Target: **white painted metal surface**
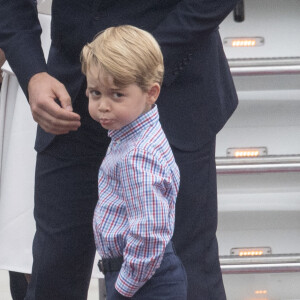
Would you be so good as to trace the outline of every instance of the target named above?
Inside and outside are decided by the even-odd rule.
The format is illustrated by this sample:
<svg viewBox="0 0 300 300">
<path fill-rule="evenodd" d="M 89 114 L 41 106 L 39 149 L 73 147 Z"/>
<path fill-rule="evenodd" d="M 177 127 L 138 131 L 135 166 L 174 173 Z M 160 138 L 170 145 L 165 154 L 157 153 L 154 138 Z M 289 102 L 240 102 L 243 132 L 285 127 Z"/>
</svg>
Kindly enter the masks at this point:
<svg viewBox="0 0 300 300">
<path fill-rule="evenodd" d="M 300 299 L 300 126 L 300 36 L 298 32 L 300 25 L 300 0 L 245 0 L 245 21 L 240 23 L 234 22 L 232 13 L 221 25 L 220 29 L 222 38 L 231 37 L 264 37 L 264 45 L 259 47 L 224 47 L 232 72 L 240 101 L 238 109 L 225 127 L 217 136 L 217 157 L 219 212 L 219 224 L 218 235 L 222 268 L 227 295 L 230 300 L 270 299 L 275 300 Z M 252 147 L 267 147 L 267 155 L 255 158 L 227 158 L 227 148 L 250 148 Z M 271 255 L 249 259 L 237 256 L 230 256 L 231 248 L 269 247 L 273 250 Z"/>
</svg>

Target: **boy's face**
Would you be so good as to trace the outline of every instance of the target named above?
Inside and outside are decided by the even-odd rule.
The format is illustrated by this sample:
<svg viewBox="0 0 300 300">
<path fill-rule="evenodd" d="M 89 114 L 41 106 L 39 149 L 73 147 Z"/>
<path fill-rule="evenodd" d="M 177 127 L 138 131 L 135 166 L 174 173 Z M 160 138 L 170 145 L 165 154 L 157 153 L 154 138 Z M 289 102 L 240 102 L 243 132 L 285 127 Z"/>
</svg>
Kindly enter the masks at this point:
<svg viewBox="0 0 300 300">
<path fill-rule="evenodd" d="M 132 84 L 124 88 L 119 88 L 114 85 L 112 76 L 106 76 L 95 67 L 91 67 L 86 74 L 87 80 L 87 89 L 86 94 L 89 99 L 89 113 L 93 119 L 101 124 L 105 129 L 112 130 L 117 130 L 127 125 L 136 119 L 141 115 L 149 111 L 157 99 L 160 89 L 159 85 L 155 84 L 150 88 L 148 92 L 143 92 L 142 89 L 135 84 Z"/>
</svg>

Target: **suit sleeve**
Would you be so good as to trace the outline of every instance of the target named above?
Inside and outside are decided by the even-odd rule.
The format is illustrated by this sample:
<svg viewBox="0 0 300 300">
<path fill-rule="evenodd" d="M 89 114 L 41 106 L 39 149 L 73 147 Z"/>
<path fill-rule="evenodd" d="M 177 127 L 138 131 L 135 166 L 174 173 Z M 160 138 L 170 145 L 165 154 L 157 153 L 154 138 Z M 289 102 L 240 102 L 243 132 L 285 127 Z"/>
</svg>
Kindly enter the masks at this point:
<svg viewBox="0 0 300 300">
<path fill-rule="evenodd" d="M 35 0 L 0 0 L 0 46 L 4 51 L 7 59 L 12 69 L 16 75 L 23 90 L 27 97 L 27 88 L 30 78 L 37 73 L 47 71 L 46 63 L 41 45 L 40 37 L 42 30 L 38 19 L 38 15 Z"/>
<path fill-rule="evenodd" d="M 159 25 L 152 33 L 158 41 L 161 47 L 164 57 L 166 73 L 164 83 L 166 85 L 170 85 L 177 75 L 179 71 L 190 61 L 193 54 L 196 50 L 201 40 L 215 30 L 217 30 L 219 25 L 232 10 L 235 6 L 238 0 L 183 0 L 178 3 L 172 12 L 170 12 L 166 19 L 159 24 Z"/>
</svg>

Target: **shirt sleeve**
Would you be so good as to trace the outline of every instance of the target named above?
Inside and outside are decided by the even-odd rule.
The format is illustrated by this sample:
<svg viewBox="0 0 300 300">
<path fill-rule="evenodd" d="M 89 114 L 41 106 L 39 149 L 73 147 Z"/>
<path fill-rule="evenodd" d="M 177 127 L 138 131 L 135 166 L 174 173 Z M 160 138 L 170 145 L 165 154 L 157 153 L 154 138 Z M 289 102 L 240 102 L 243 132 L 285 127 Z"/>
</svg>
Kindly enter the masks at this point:
<svg viewBox="0 0 300 300">
<path fill-rule="evenodd" d="M 126 239 L 126 245 L 123 253 L 124 261 L 115 285 L 116 290 L 121 294 L 127 297 L 132 297 L 152 276 L 160 265 L 166 245 L 170 240 L 173 232 L 174 222 L 174 218 L 170 217 L 170 211 L 168 197 L 170 187 L 173 183 L 164 174 L 164 168 L 159 160 L 152 154 L 142 150 L 133 150 L 124 160 L 120 168 L 121 177 L 120 179 L 126 206 L 130 231 Z M 177 190 L 172 193 L 178 194 Z"/>
</svg>

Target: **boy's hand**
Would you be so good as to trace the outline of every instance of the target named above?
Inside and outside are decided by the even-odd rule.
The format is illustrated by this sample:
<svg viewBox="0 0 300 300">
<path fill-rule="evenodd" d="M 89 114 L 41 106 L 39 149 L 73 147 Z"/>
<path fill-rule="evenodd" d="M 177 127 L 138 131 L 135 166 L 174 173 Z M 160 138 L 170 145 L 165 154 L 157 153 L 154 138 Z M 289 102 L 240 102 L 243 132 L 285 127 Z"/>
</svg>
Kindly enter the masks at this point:
<svg viewBox="0 0 300 300">
<path fill-rule="evenodd" d="M 80 116 L 73 112 L 70 96 L 62 83 L 57 80 L 46 72 L 42 72 L 34 75 L 30 80 L 28 86 L 29 101 L 32 113 L 34 119 L 46 132 L 58 135 L 68 133 L 71 131 L 76 131 L 80 126 Z M 55 101 L 56 98 L 61 102 L 61 108 Z"/>
</svg>

